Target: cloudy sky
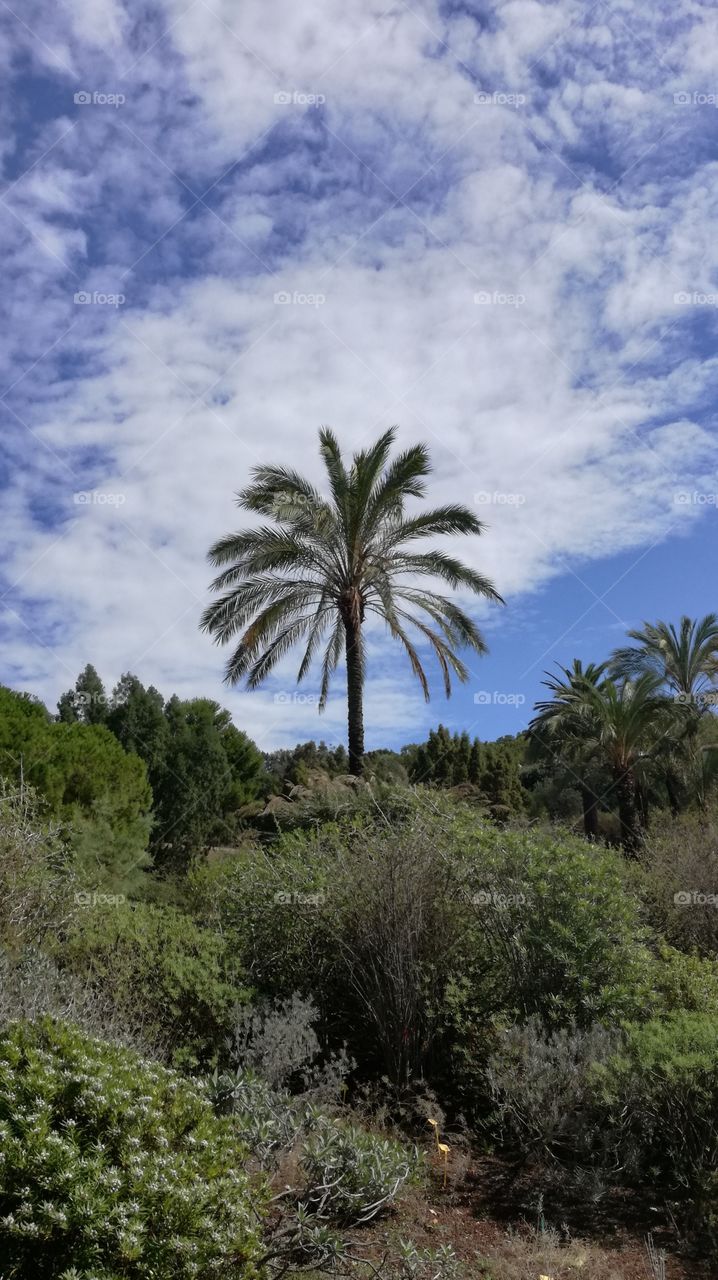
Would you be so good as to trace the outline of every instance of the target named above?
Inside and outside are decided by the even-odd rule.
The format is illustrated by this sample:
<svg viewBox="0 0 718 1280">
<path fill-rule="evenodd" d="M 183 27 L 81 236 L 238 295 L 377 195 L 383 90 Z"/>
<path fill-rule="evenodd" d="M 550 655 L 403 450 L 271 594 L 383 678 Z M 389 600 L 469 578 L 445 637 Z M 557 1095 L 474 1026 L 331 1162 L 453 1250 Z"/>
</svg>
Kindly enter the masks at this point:
<svg viewBox="0 0 718 1280">
<path fill-rule="evenodd" d="M 110 685 L 128 668 L 169 692 L 218 696 L 265 749 L 309 736 L 343 737 L 342 681 L 321 722 L 313 701 L 316 682 L 294 691 L 295 662 L 287 662 L 264 692 L 250 694 L 221 687 L 223 656 L 197 628 L 208 587 L 207 546 L 241 521 L 232 497 L 258 461 L 284 461 L 321 481 L 315 435 L 327 422 L 350 450 L 396 422 L 402 444 L 424 439 L 433 458 L 432 498 L 476 504 L 488 531 L 460 552 L 493 578 L 507 605 L 478 610 L 491 650 L 447 708 L 439 688 L 428 709 L 383 631 L 371 633 L 367 717 L 369 746 L 415 740 L 440 719 L 488 739 L 525 725 L 544 670 L 556 661 L 602 658 L 640 620 L 713 610 L 718 478 L 715 399 L 718 286 L 718 11 L 700 0 L 656 0 L 655 4 L 519 0 L 304 0 L 0 0 L 4 340 L 0 349 L 3 425 L 2 681 L 53 702 L 90 660 Z"/>
</svg>

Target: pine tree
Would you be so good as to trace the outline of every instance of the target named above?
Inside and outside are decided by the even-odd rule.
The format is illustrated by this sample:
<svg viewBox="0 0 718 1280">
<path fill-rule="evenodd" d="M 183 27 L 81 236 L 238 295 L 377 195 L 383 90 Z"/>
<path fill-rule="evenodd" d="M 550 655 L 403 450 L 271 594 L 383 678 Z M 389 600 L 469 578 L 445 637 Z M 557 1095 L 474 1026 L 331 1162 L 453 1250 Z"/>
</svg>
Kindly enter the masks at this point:
<svg viewBox="0 0 718 1280">
<path fill-rule="evenodd" d="M 468 769 L 468 780 L 473 784 L 478 786 L 481 780 L 482 766 L 482 758 L 480 741 L 477 736 L 472 744 Z"/>
</svg>

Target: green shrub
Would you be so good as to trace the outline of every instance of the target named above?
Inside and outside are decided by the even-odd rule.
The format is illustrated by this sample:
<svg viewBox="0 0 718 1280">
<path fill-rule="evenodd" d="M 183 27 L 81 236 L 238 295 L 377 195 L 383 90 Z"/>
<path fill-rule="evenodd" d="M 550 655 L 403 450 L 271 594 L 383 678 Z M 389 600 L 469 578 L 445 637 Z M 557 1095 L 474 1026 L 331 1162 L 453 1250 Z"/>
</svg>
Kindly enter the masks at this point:
<svg viewBox="0 0 718 1280">
<path fill-rule="evenodd" d="M 418 1157 L 399 1142 L 386 1138 L 381 1138 L 356 1126 L 321 1117 L 309 1134 L 302 1154 L 301 1169 L 306 1183 L 303 1194 L 309 1208 L 314 1212 L 339 1222 L 354 1225 L 369 1221 L 394 1200 L 399 1190 L 417 1170 Z"/>
<path fill-rule="evenodd" d="M 538 1018 L 533 1017 L 524 1024 L 509 1027 L 499 1035 L 497 1046 L 488 1062 L 487 1078 L 495 1108 L 492 1120 L 504 1142 L 524 1154 L 531 1152 L 544 1159 L 574 1161 L 582 1157 L 592 1162 L 599 1129 L 593 1125 L 590 1113 L 592 1098 L 592 1073 L 596 1063 L 605 1061 L 615 1049 L 618 1036 L 597 1024 L 585 1031 L 572 1027 L 547 1030 Z"/>
<path fill-rule="evenodd" d="M 247 996 L 230 946 L 220 934 L 201 926 L 175 907 L 123 902 L 91 902 L 79 914 L 75 927 L 58 951 L 64 965 L 76 974 L 85 977 L 124 1018 L 129 1028 L 143 1028 L 147 1036 L 163 1046 L 167 1056 L 178 1066 L 212 1061 L 223 1050 L 225 1038 L 230 1032 L 233 1007 Z"/>
<path fill-rule="evenodd" d="M 220 862 L 200 864 L 190 869 L 187 898 L 202 925 L 225 936 L 233 952 L 240 957 L 248 979 L 261 995 L 287 998 L 294 992 L 320 1000 L 336 962 L 330 942 L 326 912 L 334 848 L 340 838 L 335 827 L 315 833 L 284 835 L 270 851 L 259 845 L 247 845 Z"/>
<path fill-rule="evenodd" d="M 656 957 L 651 957 L 646 974 L 647 996 L 647 1008 L 656 1014 L 683 1010 L 710 1014 L 718 1020 L 718 960 L 683 952 L 664 943 L 660 943 Z"/>
<path fill-rule="evenodd" d="M 521 1018 L 536 1012 L 548 1023 L 590 1025 L 593 1021 L 636 1012 L 636 987 L 645 954 L 639 902 L 627 877 L 625 863 L 618 853 L 587 844 L 584 840 L 526 832 L 496 832 L 480 827 L 475 833 L 476 848 L 466 865 L 466 887 L 474 908 L 471 948 L 478 957 L 478 970 L 488 971 L 488 983 L 479 984 L 486 1007 L 514 1013 Z M 471 954 L 469 950 L 466 972 L 470 972 Z"/>
<path fill-rule="evenodd" d="M 285 1185 L 285 1192 L 298 1207 L 319 1221 L 356 1226 L 373 1218 L 392 1205 L 402 1187 L 417 1175 L 421 1162 L 417 1151 L 398 1141 L 368 1131 L 273 1088 L 249 1070 L 214 1075 L 212 1092 L 216 1104 L 222 1111 L 232 1110 L 243 1141 L 264 1170 L 275 1172 L 289 1159 L 294 1186 Z"/>
<path fill-rule="evenodd" d="M 521 1021 L 535 1013 L 548 1025 L 589 1027 L 593 1021 L 637 1016 L 646 996 L 640 986 L 649 956 L 640 919 L 640 904 L 620 855 L 576 839 L 532 832 L 500 832 L 470 808 L 437 793 L 430 799 L 409 796 L 400 820 L 380 818 L 343 828 L 339 824 L 280 837 L 271 848 L 243 848 L 236 857 L 192 873 L 191 892 L 202 923 L 223 932 L 242 959 L 248 980 L 261 995 L 287 999 L 294 992 L 314 998 L 320 1014 L 320 1037 L 334 1050 L 346 1041 L 364 1076 L 385 1074 L 398 1086 L 423 1076 L 448 1099 L 473 1112 L 486 1100 L 485 1062 L 495 1043 L 492 1021 Z"/>
<path fill-rule="evenodd" d="M 688 813 L 649 832 L 641 857 L 645 875 L 645 890 L 652 923 L 672 944 L 687 951 L 695 949 L 708 956 L 718 957 L 718 811 L 715 807 L 708 813 Z"/>
<path fill-rule="evenodd" d="M 467 1113 L 485 1120 L 490 1109 L 485 1064 L 492 1053 L 501 1052 L 500 1028 L 535 1018 L 548 1034 L 564 1027 L 587 1031 L 595 1022 L 610 1024 L 643 1013 L 650 955 L 640 917 L 640 904 L 620 855 L 575 838 L 537 832 L 498 831 L 475 822 L 457 830 L 457 857 L 461 858 L 464 881 L 465 916 L 455 962 L 445 988 L 440 1014 L 443 1021 L 442 1052 L 434 1069 L 434 1083 L 441 1096 L 454 1099 Z"/>
<path fill-rule="evenodd" d="M 627 1178 L 642 1187 L 652 1186 L 677 1202 L 680 1214 L 693 1228 L 718 1244 L 718 1019 L 698 1012 L 677 1011 L 641 1024 L 627 1025 L 623 1047 L 605 1064 L 594 1067 L 594 1090 L 602 1121 L 619 1153 Z"/>
<path fill-rule="evenodd" d="M 256 1212 L 262 1209 L 264 1192 L 252 1187 L 243 1168 L 247 1157 L 230 1120 L 217 1118 L 202 1088 L 161 1067 L 144 1061 L 135 1054 L 82 1036 L 69 1026 L 46 1020 L 37 1024 L 17 1024 L 0 1038 L 0 1253 L 11 1274 L 21 1280 L 65 1277 L 77 1280 L 190 1280 L 222 1276 L 235 1279 L 256 1276 L 261 1249 L 256 1230 Z"/>
<path fill-rule="evenodd" d="M 20 950 L 43 941 L 49 932 L 66 926 L 76 912 L 74 897 L 75 883 L 71 857 L 57 824 L 48 823 L 41 814 L 39 800 L 31 789 L 13 787 L 0 777 L 0 946 L 13 950 Z"/>
</svg>

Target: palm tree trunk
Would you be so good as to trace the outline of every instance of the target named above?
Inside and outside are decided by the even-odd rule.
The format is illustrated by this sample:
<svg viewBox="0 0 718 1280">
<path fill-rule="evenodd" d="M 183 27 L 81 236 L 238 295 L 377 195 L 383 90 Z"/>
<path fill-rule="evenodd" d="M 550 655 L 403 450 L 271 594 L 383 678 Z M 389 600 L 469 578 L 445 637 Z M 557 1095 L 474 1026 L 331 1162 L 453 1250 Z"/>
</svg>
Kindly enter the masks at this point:
<svg viewBox="0 0 718 1280">
<path fill-rule="evenodd" d="M 360 777 L 363 767 L 364 743 L 363 708 L 363 686 L 364 676 L 361 643 L 361 623 L 357 620 L 345 617 L 344 621 L 346 645 L 348 714 L 348 735 L 349 773 Z"/>
<path fill-rule="evenodd" d="M 638 815 L 635 779 L 630 770 L 619 767 L 614 774 L 621 832 L 621 842 L 624 850 L 628 856 L 635 856 L 641 844 L 641 832 Z"/>
<path fill-rule="evenodd" d="M 584 837 L 595 844 L 598 838 L 598 800 L 594 793 L 585 783 L 580 787 L 583 810 Z"/>
<path fill-rule="evenodd" d="M 670 811 L 673 818 L 677 817 L 680 811 L 679 788 L 677 778 L 673 770 L 670 768 L 666 771 L 665 780 L 665 784 L 669 802 Z"/>
</svg>

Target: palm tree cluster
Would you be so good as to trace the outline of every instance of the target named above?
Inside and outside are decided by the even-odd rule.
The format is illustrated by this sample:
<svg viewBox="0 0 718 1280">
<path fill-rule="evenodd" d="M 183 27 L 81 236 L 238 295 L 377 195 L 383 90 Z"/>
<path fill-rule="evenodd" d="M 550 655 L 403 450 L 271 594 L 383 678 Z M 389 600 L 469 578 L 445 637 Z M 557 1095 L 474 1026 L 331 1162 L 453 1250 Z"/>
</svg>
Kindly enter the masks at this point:
<svg viewBox="0 0 718 1280">
<path fill-rule="evenodd" d="M 432 651 L 439 665 L 446 695 L 450 696 L 452 675 L 464 682 L 469 674 L 460 651 L 486 652 L 485 642 L 476 624 L 452 596 L 423 585 L 422 579 L 437 579 L 454 593 L 461 591 L 500 603 L 501 597 L 487 578 L 447 552 L 425 547 L 424 540 L 439 536 L 480 535 L 484 526 L 469 509 L 456 503 L 408 513 L 407 502 L 423 499 L 430 463 L 426 447 L 418 444 L 390 458 L 396 429 L 387 430 L 371 447 L 356 453 L 347 467 L 333 432 L 325 427 L 318 436 L 328 491 L 325 496 L 299 473 L 285 466 L 256 466 L 251 484 L 237 495 L 237 506 L 271 521 L 221 538 L 209 552 L 211 564 L 221 570 L 211 588 L 220 595 L 203 614 L 202 626 L 221 644 L 237 640 L 226 670 L 226 682 L 234 684 L 244 679 L 249 689 L 258 688 L 281 659 L 301 640 L 304 650 L 296 680 L 305 680 L 316 657 L 321 660 L 319 710 L 325 707 L 332 678 L 344 654 L 347 676 L 349 768 L 354 775 L 361 773 L 364 750 L 363 698 L 366 668 L 365 621 L 372 614 L 385 622 L 392 637 L 402 644 L 425 698 L 429 700 L 429 686 L 420 651 L 422 645 Z"/>
<path fill-rule="evenodd" d="M 588 839 L 597 839 L 600 809 L 617 808 L 623 848 L 632 855 L 640 848 L 652 800 L 665 798 L 674 814 L 689 801 L 705 806 L 707 785 L 718 772 L 718 741 L 713 742 L 711 708 L 718 699 L 718 616 L 710 614 L 697 621 L 684 616 L 678 628 L 662 621 L 628 633 L 633 644 L 618 649 L 606 663 L 585 666 L 578 660 L 544 682 L 552 697 L 537 703 L 529 731 L 529 758 L 579 790 L 582 799 L 584 832 Z"/>
</svg>

